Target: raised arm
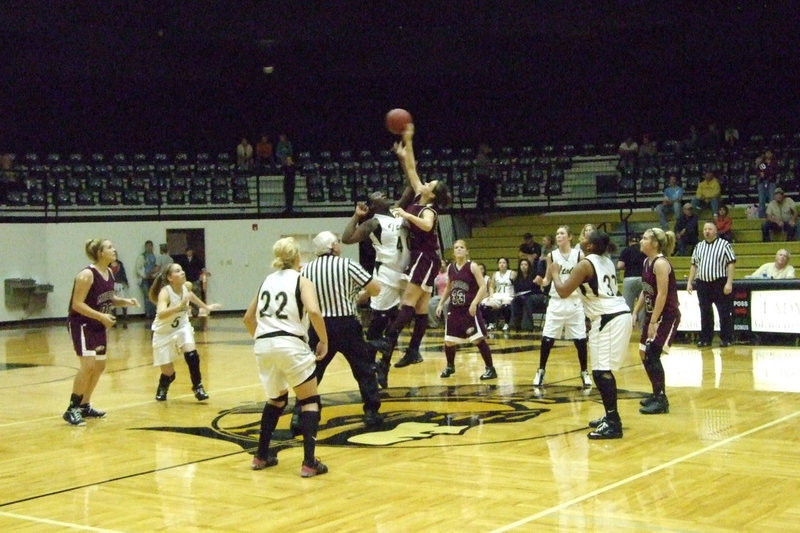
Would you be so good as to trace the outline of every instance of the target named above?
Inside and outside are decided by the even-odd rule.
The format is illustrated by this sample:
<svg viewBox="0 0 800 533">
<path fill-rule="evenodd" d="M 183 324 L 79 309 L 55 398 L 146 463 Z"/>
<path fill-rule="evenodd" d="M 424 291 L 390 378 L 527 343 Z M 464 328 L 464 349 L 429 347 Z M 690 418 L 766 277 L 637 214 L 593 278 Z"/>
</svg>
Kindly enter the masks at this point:
<svg viewBox="0 0 800 533">
<path fill-rule="evenodd" d="M 341 236 L 341 242 L 347 244 L 354 244 L 360 242 L 365 241 L 374 230 L 379 221 L 373 218 L 360 223 L 368 213 L 368 208 L 363 202 L 359 202 L 356 207 L 355 211 L 351 218 L 348 222 Z"/>
<path fill-rule="evenodd" d="M 402 143 L 395 143 L 393 148 L 399 160 L 401 166 L 410 186 L 416 194 L 419 194 L 422 184 L 416 169 L 416 161 L 414 156 L 413 145 L 414 125 L 410 122 L 403 133 L 403 138 Z"/>
</svg>

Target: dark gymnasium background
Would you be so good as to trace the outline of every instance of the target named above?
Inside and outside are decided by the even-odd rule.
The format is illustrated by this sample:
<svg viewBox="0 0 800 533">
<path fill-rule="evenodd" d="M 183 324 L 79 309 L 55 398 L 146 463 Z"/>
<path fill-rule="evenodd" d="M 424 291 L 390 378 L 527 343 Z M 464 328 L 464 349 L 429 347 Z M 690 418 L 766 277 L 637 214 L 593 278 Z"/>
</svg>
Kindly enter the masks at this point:
<svg viewBox="0 0 800 533">
<path fill-rule="evenodd" d="M 800 132 L 800 6 L 798 2 L 519 1 L 499 2 L 456 1 L 400 2 L 327 1 L 224 2 L 10 1 L 0 3 L 0 103 L 0 152 L 233 150 L 243 134 L 254 142 L 262 131 L 274 138 L 285 130 L 299 150 L 380 148 L 392 142 L 381 121 L 384 113 L 395 106 L 413 111 L 425 147 L 452 146 L 541 144 L 547 142 L 618 142 L 627 134 L 652 133 L 657 140 L 683 137 L 692 122 L 702 129 L 713 120 L 721 130 L 734 125 L 743 134 Z"/>
</svg>

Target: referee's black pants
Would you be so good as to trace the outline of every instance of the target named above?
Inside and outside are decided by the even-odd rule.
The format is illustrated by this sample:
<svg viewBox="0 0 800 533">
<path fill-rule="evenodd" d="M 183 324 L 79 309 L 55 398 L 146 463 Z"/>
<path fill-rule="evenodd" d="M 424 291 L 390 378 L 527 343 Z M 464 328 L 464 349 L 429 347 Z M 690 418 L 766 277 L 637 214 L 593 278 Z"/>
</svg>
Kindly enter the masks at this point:
<svg viewBox="0 0 800 533">
<path fill-rule="evenodd" d="M 714 320 L 712 304 L 716 306 L 720 322 L 720 341 L 729 343 L 733 343 L 733 294 L 724 295 L 724 288 L 727 278 L 720 278 L 710 282 L 695 280 L 694 285 L 697 291 L 698 300 L 701 319 L 701 328 L 699 340 L 710 344 L 714 334 Z"/>
<path fill-rule="evenodd" d="M 378 411 L 381 405 L 378 385 L 375 373 L 373 368 L 374 356 L 364 339 L 361 324 L 355 316 L 346 316 L 342 317 L 324 317 L 328 338 L 328 352 L 322 360 L 317 361 L 316 372 L 317 382 L 321 382 L 327 367 L 337 352 L 341 352 L 349 363 L 353 375 L 357 382 L 364 406 L 365 411 Z M 314 350 L 319 340 L 314 329 L 309 327 L 309 344 Z"/>
</svg>

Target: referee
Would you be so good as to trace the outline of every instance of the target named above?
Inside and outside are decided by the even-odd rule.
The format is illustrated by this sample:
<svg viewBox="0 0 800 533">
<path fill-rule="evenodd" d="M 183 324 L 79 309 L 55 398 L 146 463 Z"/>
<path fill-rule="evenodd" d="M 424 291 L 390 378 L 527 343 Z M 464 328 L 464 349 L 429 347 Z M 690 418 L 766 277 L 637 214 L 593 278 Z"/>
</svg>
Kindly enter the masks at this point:
<svg viewBox="0 0 800 533">
<path fill-rule="evenodd" d="M 687 283 L 687 291 L 690 295 L 696 287 L 701 318 L 701 330 L 697 347 L 710 347 L 713 336 L 714 321 L 712 304 L 716 306 L 720 322 L 720 347 L 728 347 L 733 341 L 733 304 L 732 292 L 736 258 L 730 243 L 726 240 L 718 237 L 717 228 L 714 222 L 709 221 L 704 224 L 703 231 L 704 239 L 697 244 L 692 255 L 691 265 Z"/>
<path fill-rule="evenodd" d="M 370 296 L 377 296 L 381 287 L 360 264 L 347 258 L 341 258 L 340 240 L 331 231 L 323 231 L 313 238 L 312 245 L 317 258 L 301 269 L 301 274 L 314 283 L 329 339 L 328 352 L 317 364 L 316 371 L 317 381 L 321 382 L 326 368 L 337 352 L 341 352 L 345 357 L 358 384 L 364 406 L 364 421 L 367 426 L 379 426 L 382 422 L 382 417 L 378 412 L 381 405 L 377 381 L 373 368 L 374 360 L 363 336 L 362 326 L 357 318 L 354 302 L 357 291 L 363 287 Z M 309 330 L 309 344 L 313 350 L 319 340 L 312 326 Z"/>
</svg>

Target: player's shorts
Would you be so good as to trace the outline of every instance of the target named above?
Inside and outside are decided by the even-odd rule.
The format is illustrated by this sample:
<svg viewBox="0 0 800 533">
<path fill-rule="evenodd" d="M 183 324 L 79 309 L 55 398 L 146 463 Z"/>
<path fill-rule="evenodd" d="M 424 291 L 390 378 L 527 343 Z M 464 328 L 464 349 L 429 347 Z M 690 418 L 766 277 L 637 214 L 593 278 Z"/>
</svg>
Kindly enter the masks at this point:
<svg viewBox="0 0 800 533">
<path fill-rule="evenodd" d="M 153 366 L 159 366 L 168 364 L 174 360 L 178 356 L 183 354 L 182 347 L 188 344 L 194 344 L 194 330 L 190 323 L 168 334 L 153 333 Z"/>
<path fill-rule="evenodd" d="M 586 332 L 585 317 L 582 303 L 578 299 L 572 298 L 564 299 L 550 298 L 545 315 L 545 322 L 542 331 L 542 336 L 557 339 L 561 338 L 562 329 L 565 334 L 564 338 L 573 340 L 586 338 Z"/>
<path fill-rule="evenodd" d="M 393 308 L 399 306 L 406 282 L 403 273 L 384 266 L 376 266 L 372 276 L 380 285 L 381 289 L 378 295 L 370 298 L 370 308 L 379 311 L 385 311 Z"/>
<path fill-rule="evenodd" d="M 434 281 L 439 272 L 441 261 L 440 257 L 434 252 L 426 252 L 412 251 L 410 263 L 406 271 L 410 283 L 417 285 L 427 291 L 431 291 L 434 285 Z"/>
<path fill-rule="evenodd" d="M 68 320 L 68 330 L 70 333 L 75 351 L 78 356 L 93 356 L 98 360 L 102 360 L 106 359 L 107 340 L 107 332 L 105 327 L 100 322 L 94 321 L 90 323 L 73 320 Z"/>
<path fill-rule="evenodd" d="M 662 353 L 669 353 L 671 344 L 677 332 L 677 328 L 680 322 L 680 315 L 673 317 L 666 317 L 662 315 L 657 327 L 655 337 L 651 340 L 654 345 L 662 347 Z M 642 326 L 642 330 L 639 343 L 639 348 L 642 352 L 646 349 L 647 335 L 647 330 L 651 315 L 646 315 L 645 320 Z"/>
<path fill-rule="evenodd" d="M 496 293 L 484 299 L 482 303 L 486 306 L 496 309 L 503 306 L 511 305 L 513 297 L 507 294 L 503 293 Z"/>
<path fill-rule="evenodd" d="M 445 341 L 457 344 L 472 342 L 486 336 L 486 327 L 481 313 L 477 312 L 475 316 L 471 316 L 469 312 L 469 307 L 460 306 L 454 308 L 451 306 L 448 311 L 445 326 Z"/>
<path fill-rule="evenodd" d="M 618 370 L 624 363 L 627 353 L 632 327 L 632 315 L 628 310 L 615 315 L 607 315 L 592 322 L 592 326 L 588 340 L 588 349 L 592 370 Z"/>
<path fill-rule="evenodd" d="M 316 363 L 315 356 L 306 342 L 298 337 L 287 335 L 255 340 L 254 349 L 260 380 L 268 398 L 273 399 L 279 397 L 283 391 L 297 386 L 305 382 L 315 371 Z"/>
</svg>

